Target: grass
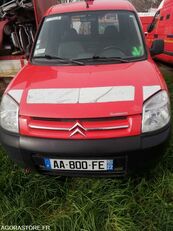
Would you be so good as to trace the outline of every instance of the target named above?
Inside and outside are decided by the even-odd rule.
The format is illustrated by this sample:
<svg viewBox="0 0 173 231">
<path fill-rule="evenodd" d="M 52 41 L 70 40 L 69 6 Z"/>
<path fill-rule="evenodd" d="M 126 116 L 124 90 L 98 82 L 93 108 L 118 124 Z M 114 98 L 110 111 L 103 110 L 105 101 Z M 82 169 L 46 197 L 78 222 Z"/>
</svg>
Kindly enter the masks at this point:
<svg viewBox="0 0 173 231">
<path fill-rule="evenodd" d="M 43 225 L 50 225 L 51 230 L 64 231 L 173 231 L 173 142 L 171 142 L 163 159 L 151 173 L 143 177 L 119 179 L 95 179 L 65 178 L 44 176 L 37 174 L 27 174 L 20 168 L 14 165 L 8 158 L 4 150 L 1 148 L 0 155 L 1 162 L 0 167 L 0 225 L 26 225 L 30 224 Z M 167 83 L 171 93 L 171 99 L 173 102 L 173 77 L 170 72 L 164 70 Z"/>
</svg>

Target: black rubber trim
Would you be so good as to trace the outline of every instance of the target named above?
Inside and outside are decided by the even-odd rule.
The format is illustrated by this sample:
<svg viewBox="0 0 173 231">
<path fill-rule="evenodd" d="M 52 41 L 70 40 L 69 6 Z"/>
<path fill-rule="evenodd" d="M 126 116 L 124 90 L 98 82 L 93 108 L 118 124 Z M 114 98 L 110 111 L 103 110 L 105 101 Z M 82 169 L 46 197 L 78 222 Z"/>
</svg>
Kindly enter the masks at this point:
<svg viewBox="0 0 173 231">
<path fill-rule="evenodd" d="M 166 51 L 165 50 L 163 54 L 170 56 L 173 56 L 173 52 Z"/>
<path fill-rule="evenodd" d="M 0 137 L 2 143 L 8 152 L 8 154 L 13 161 L 19 164 L 24 168 L 33 169 L 45 174 L 51 175 L 74 176 L 94 177 L 99 176 L 99 177 L 106 176 L 124 176 L 132 170 L 144 168 L 154 161 L 162 156 L 167 146 L 167 142 L 170 135 L 171 127 L 169 123 L 167 126 L 157 132 L 147 133 L 139 136 L 98 140 L 62 140 L 42 139 L 31 137 L 21 136 L 4 131 L 1 127 L 0 132 Z M 112 159 L 116 161 L 119 158 L 125 158 L 126 161 L 123 169 L 119 172 L 115 171 L 111 172 L 102 172 L 60 171 L 44 169 L 43 161 L 43 157 L 48 158 L 79 159 Z"/>
<path fill-rule="evenodd" d="M 2 132 L 2 130 L 0 131 L 1 137 L 1 143 L 8 147 L 16 149 L 20 149 L 28 151 L 35 153 L 35 152 L 40 153 L 53 153 L 63 155 L 68 155 L 73 156 L 73 154 L 80 153 L 84 155 L 89 155 L 97 153 L 101 154 L 106 152 L 107 154 L 117 151 L 115 152 L 131 151 L 135 150 L 140 149 L 140 136 L 129 137 L 112 139 L 84 140 L 68 140 L 44 139 L 33 137 L 21 136 L 19 137 L 14 135 L 10 135 L 6 133 Z"/>
<path fill-rule="evenodd" d="M 59 154 L 65 156 L 72 156 L 78 154 L 89 156 L 94 154 L 99 153 L 99 156 L 106 153 L 108 155 L 112 153 L 126 152 L 138 150 L 142 149 L 151 148 L 160 144 L 167 140 L 169 136 L 171 128 L 169 123 L 167 126 L 160 130 L 156 132 L 148 133 L 138 136 L 118 138 L 108 139 L 86 140 L 69 140 L 51 139 L 47 139 L 32 137 L 22 136 L 6 133 L 1 127 L 0 132 L 0 138 L 2 143 L 7 147 L 26 151 L 36 153 L 52 153 Z"/>
<path fill-rule="evenodd" d="M 62 176 L 79 177 L 91 177 L 93 178 L 98 177 L 96 178 L 105 177 L 123 177 L 127 175 L 127 172 L 118 172 L 120 173 L 114 172 L 102 172 L 96 171 L 92 172 L 86 171 L 88 172 L 78 171 L 63 171 L 65 172 L 61 171 L 53 170 L 50 171 L 38 170 L 40 173 L 47 175 L 57 176 L 58 175 Z"/>
</svg>

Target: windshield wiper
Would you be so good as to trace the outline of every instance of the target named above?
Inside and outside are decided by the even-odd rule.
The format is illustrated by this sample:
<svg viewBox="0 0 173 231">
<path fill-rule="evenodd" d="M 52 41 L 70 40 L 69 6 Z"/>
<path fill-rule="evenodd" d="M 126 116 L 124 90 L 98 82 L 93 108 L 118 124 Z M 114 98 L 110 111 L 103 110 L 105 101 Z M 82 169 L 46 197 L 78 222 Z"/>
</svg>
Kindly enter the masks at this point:
<svg viewBox="0 0 173 231">
<path fill-rule="evenodd" d="M 85 61 L 83 60 L 92 61 L 115 61 L 123 63 L 129 63 L 129 60 L 121 58 L 122 57 L 108 57 L 99 56 L 95 56 L 91 57 L 78 59 L 79 60 Z"/>
<path fill-rule="evenodd" d="M 46 54 L 45 55 L 39 56 L 34 56 L 33 59 L 43 59 L 41 58 L 46 59 L 51 59 L 49 60 L 54 59 L 55 59 L 62 63 L 73 63 L 79 65 L 85 65 L 85 63 L 83 62 L 71 59 L 62 58 L 57 56 L 53 56 Z"/>
</svg>

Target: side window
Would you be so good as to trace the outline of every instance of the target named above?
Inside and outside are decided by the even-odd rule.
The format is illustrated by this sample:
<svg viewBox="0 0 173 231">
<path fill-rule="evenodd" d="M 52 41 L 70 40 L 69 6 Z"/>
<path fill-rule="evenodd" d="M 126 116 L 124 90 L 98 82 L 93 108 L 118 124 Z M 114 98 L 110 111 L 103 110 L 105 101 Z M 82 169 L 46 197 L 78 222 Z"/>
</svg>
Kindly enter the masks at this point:
<svg viewBox="0 0 173 231">
<path fill-rule="evenodd" d="M 79 30 L 79 34 L 84 35 L 90 35 L 91 33 L 91 22 L 81 22 L 80 29 Z"/>
<path fill-rule="evenodd" d="M 73 30 L 74 28 L 77 33 L 78 34 L 79 34 L 79 30 L 81 22 L 80 23 L 80 18 L 75 16 L 72 16 L 71 19 L 71 26 L 70 26 Z"/>
<path fill-rule="evenodd" d="M 170 19 L 170 15 L 169 13 L 166 17 L 166 20 Z"/>
<path fill-rule="evenodd" d="M 140 35 L 140 32 L 138 24 L 134 15 L 133 14 L 129 16 L 129 33 L 130 31 L 129 36 L 130 38 L 128 43 L 130 44 L 131 48 L 131 54 L 133 57 L 137 57 L 145 55 L 144 54 L 144 49 L 142 45 L 142 39 Z"/>
<path fill-rule="evenodd" d="M 100 16 L 98 20 L 99 24 L 99 34 L 104 34 L 105 31 L 108 26 L 114 26 L 117 30 L 118 32 L 119 30 L 119 24 L 118 17 L 116 13 L 106 13 L 108 14 L 104 14 L 101 18 Z"/>
<path fill-rule="evenodd" d="M 160 19 L 160 21 L 163 21 L 164 17 L 165 16 L 161 16 Z"/>
<path fill-rule="evenodd" d="M 81 15 L 79 16 L 72 16 L 71 21 L 71 28 L 75 29 L 77 33 L 77 34 L 84 35 L 90 35 L 91 33 L 91 21 L 89 21 L 87 17 L 85 16 L 87 15 Z"/>
</svg>

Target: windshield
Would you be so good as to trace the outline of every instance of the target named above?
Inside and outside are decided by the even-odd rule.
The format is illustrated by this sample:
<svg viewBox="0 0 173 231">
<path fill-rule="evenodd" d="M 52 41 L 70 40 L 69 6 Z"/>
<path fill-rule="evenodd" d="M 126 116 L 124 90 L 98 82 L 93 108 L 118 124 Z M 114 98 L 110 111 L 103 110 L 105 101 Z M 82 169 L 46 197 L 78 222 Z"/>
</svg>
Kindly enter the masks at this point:
<svg viewBox="0 0 173 231">
<path fill-rule="evenodd" d="M 97 11 L 93 12 L 79 12 L 54 15 L 45 18 L 35 46 L 32 59 L 36 62 L 46 62 L 53 63 L 51 62 L 59 63 L 62 65 L 68 62 L 72 65 L 75 65 L 74 60 L 81 60 L 87 62 L 103 62 L 105 58 L 110 61 L 112 57 L 114 61 L 136 60 L 145 57 L 145 50 L 140 30 L 134 13 L 127 11 Z"/>
</svg>

